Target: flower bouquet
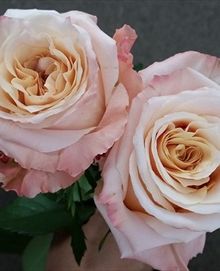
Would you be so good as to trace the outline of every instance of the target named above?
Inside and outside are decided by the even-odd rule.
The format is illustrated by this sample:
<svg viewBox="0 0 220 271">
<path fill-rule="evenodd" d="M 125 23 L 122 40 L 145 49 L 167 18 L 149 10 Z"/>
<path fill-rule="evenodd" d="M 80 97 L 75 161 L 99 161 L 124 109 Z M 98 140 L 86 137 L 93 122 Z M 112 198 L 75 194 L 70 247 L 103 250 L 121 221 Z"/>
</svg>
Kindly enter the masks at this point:
<svg viewBox="0 0 220 271">
<path fill-rule="evenodd" d="M 116 31 L 112 39 L 97 26 L 96 17 L 79 11 L 72 11 L 61 14 L 54 11 L 30 10 L 8 10 L 0 21 L 0 181 L 3 189 L 7 191 L 14 190 L 18 196 L 8 204 L 0 208 L 0 239 L 2 252 L 22 253 L 23 271 L 66 270 L 148 270 L 146 264 L 162 271 L 186 271 L 189 260 L 203 251 L 206 232 L 212 232 L 220 227 L 220 144 L 218 140 L 220 133 L 220 63 L 218 58 L 196 52 L 184 52 L 145 68 L 140 64 L 135 66 L 131 50 L 137 36 L 135 30 L 126 25 Z M 59 257 L 65 250 L 59 250 L 64 240 L 69 248 L 68 253 L 74 255 L 73 266 L 62 269 L 59 265 Z M 124 262 L 118 258 L 115 239 L 122 258 L 130 260 Z M 108 226 L 104 225 L 100 213 Z"/>
</svg>

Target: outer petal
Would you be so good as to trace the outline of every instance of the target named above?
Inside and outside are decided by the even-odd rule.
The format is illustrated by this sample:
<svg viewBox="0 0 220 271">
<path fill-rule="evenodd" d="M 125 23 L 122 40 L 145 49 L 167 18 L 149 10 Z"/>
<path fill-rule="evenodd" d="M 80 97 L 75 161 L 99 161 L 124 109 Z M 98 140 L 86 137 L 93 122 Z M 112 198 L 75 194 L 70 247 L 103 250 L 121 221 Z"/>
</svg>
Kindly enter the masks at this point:
<svg viewBox="0 0 220 271">
<path fill-rule="evenodd" d="M 167 75 L 159 75 L 161 76 L 155 75 L 154 78 L 150 81 L 150 85 L 154 90 L 154 96 L 162 96 L 178 94 L 180 92 L 187 90 L 196 90 L 203 87 L 208 87 L 213 88 L 220 89 L 220 87 L 218 84 L 202 74 L 190 68 L 184 68 L 186 69 L 179 70 Z"/>
<path fill-rule="evenodd" d="M 121 28 L 116 30 L 116 31 L 113 37 L 116 41 L 117 49 L 118 49 L 119 67 L 119 81 L 124 85 L 128 92 L 130 100 L 132 100 L 143 88 L 142 84 L 142 80 L 139 74 L 134 70 L 133 69 L 133 56 L 130 52 L 137 37 L 135 30 L 133 29 L 128 25 L 125 25 Z"/>
<path fill-rule="evenodd" d="M 59 153 L 57 152 L 53 152 L 48 154 L 35 151 L 34 150 L 16 143 L 12 142 L 8 143 L 7 140 L 2 140 L 0 137 L 0 149 L 8 156 L 13 158 L 22 167 L 27 169 L 31 169 L 42 170 L 48 172 L 55 172 L 57 166 Z"/>
<path fill-rule="evenodd" d="M 204 247 L 205 241 L 205 235 L 201 235 L 201 236 L 192 241 L 188 243 L 183 243 L 167 245 L 149 250 L 134 256 L 136 257 L 134 258 L 142 261 L 146 260 L 150 264 L 155 268 L 162 271 L 189 271 L 187 267 L 188 262 L 191 258 L 196 256 L 198 253 L 202 253 Z"/>
<path fill-rule="evenodd" d="M 34 129 L 25 129 L 20 127 L 15 123 L 11 121 L 6 121 L 0 118 L 0 129 L 1 139 L 7 141 L 9 145 L 11 141 L 13 145 L 14 141 L 15 142 L 20 145 L 26 146 L 28 148 L 33 149 L 40 152 L 53 152 L 64 148 L 77 142 L 81 137 L 89 132 L 95 128 L 93 127 L 88 128 L 80 130 L 68 130 L 38 129 L 32 130 Z M 50 144 L 48 144 L 48 139 L 50 140 Z"/>
<path fill-rule="evenodd" d="M 151 266 L 162 271 L 188 271 L 187 265 L 190 259 L 203 251 L 205 240 L 205 234 L 199 235 L 195 233 L 195 239 L 186 243 L 181 243 L 171 244 L 175 243 L 175 239 L 162 237 L 162 235 L 156 232 L 145 222 L 140 219 L 137 214 L 128 211 L 127 215 L 121 217 L 121 222 L 118 228 L 112 221 L 112 217 L 108 213 L 109 205 L 107 206 L 102 204 L 97 197 L 95 199 L 96 205 L 109 226 L 117 242 L 123 258 L 132 258 L 151 265 Z M 170 234 L 172 236 L 172 228 Z M 121 211 L 119 216 L 122 216 Z M 185 237 L 188 235 L 185 232 Z"/>
<path fill-rule="evenodd" d="M 59 160 L 58 169 L 68 172 L 72 176 L 74 177 L 78 175 L 88 167 L 92 162 L 96 155 L 105 153 L 113 144 L 113 143 L 119 139 L 123 132 L 125 125 L 127 121 L 127 114 L 128 98 L 127 93 L 123 86 L 119 85 L 115 90 L 110 100 L 105 113 L 100 123 L 95 131 L 85 136 L 75 144 L 64 150 L 62 152 Z M 78 154 L 81 153 L 81 156 Z"/>
<path fill-rule="evenodd" d="M 54 193 L 59 190 L 59 189 L 64 188 L 72 184 L 73 182 L 73 178 L 69 175 L 63 172 L 49 173 L 41 171 L 33 170 L 27 170 L 21 169 L 22 173 L 14 178 L 14 179 L 4 186 L 3 186 L 5 190 L 14 190 L 20 196 L 34 197 L 38 194 L 41 193 L 45 193 L 49 192 Z"/>
<path fill-rule="evenodd" d="M 148 91 L 142 92 L 135 98 L 134 98 L 132 103 L 131 106 L 128 117 L 128 122 L 122 138 L 121 137 L 120 142 L 115 144 L 113 149 L 115 150 L 110 152 L 110 154 L 114 152 L 115 158 L 111 158 L 116 160 L 117 162 L 116 161 L 117 166 L 115 165 L 117 169 L 119 174 L 121 175 L 121 179 L 123 184 L 123 192 L 126 193 L 127 189 L 128 171 L 129 157 L 132 151 L 133 139 L 134 134 L 142 112 L 144 103 L 148 100 L 148 98 L 152 96 L 152 92 L 150 88 Z M 111 159 L 106 160 L 110 162 Z M 117 153 L 121 153 L 118 156 Z M 106 166 L 108 163 L 107 161 Z M 105 189 L 105 185 L 104 188 L 102 189 Z"/>
<path fill-rule="evenodd" d="M 25 18 L 30 17 L 34 15 L 38 15 L 43 13 L 44 14 L 59 14 L 58 12 L 51 10 L 45 10 L 31 9 L 25 10 L 27 9 L 8 9 L 5 13 L 4 15 L 8 17 L 17 18 Z"/>
<path fill-rule="evenodd" d="M 125 25 L 121 28 L 116 30 L 115 34 L 114 34 L 113 38 L 116 42 L 118 52 L 118 56 L 119 60 L 125 63 L 129 66 L 132 67 L 133 65 L 133 57 L 131 53 L 130 52 L 134 44 L 137 37 L 137 35 L 134 29 L 132 29 L 129 25 Z"/>
<path fill-rule="evenodd" d="M 112 39 L 102 31 L 100 29 L 96 24 L 90 15 L 82 12 L 76 11 L 70 11 L 61 15 L 66 17 L 70 17 L 72 23 L 80 26 L 84 28 L 90 34 L 92 41 L 93 47 L 99 62 L 102 75 L 103 83 L 105 91 L 105 97 L 106 105 L 109 101 L 113 90 L 115 85 L 118 80 L 118 73 L 119 75 L 118 65 L 117 50 L 115 45 L 115 41 Z"/>
<path fill-rule="evenodd" d="M 192 51 L 180 53 L 164 61 L 160 62 L 156 62 L 150 66 L 140 72 L 144 85 L 147 86 L 154 76 L 165 75 L 171 74 L 175 71 L 187 68 L 191 68 L 195 70 L 214 81 L 220 84 L 220 64 L 219 59 L 213 56 L 207 55 Z"/>
</svg>

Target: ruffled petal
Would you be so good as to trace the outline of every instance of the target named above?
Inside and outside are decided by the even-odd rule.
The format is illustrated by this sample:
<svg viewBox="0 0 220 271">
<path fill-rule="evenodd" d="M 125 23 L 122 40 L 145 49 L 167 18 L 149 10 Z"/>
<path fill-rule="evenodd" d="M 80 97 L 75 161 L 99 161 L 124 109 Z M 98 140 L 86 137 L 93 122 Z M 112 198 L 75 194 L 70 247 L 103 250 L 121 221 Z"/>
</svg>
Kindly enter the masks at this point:
<svg viewBox="0 0 220 271">
<path fill-rule="evenodd" d="M 129 25 L 125 25 L 121 28 L 116 30 L 115 34 L 114 34 L 113 38 L 116 42 L 118 52 L 119 64 L 119 82 L 120 82 L 124 85 L 127 90 L 129 95 L 130 101 L 143 89 L 142 82 L 142 80 L 139 74 L 134 70 L 133 69 L 133 56 L 130 52 L 137 37 L 137 35 L 134 29 L 132 29 Z"/>
<path fill-rule="evenodd" d="M 24 196 L 32 198 L 33 197 L 40 193 L 47 193 L 49 192 L 54 193 L 58 191 L 59 189 L 64 188 L 71 185 L 74 181 L 74 179 L 69 175 L 63 172 L 49 173 L 41 171 L 33 170 L 26 170 L 22 169 L 22 174 L 20 174 L 15 178 L 4 186 L 3 186 L 5 190 L 13 190 L 20 196 Z"/>
<path fill-rule="evenodd" d="M 2 140 L 0 137 L 0 148 L 3 153 L 10 157 L 11 157 L 22 167 L 26 169 L 33 169 L 40 170 L 48 172 L 55 172 L 57 167 L 58 162 L 59 154 L 58 152 L 46 153 L 39 152 L 32 149 L 13 142 L 7 142 L 7 140 Z"/>
</svg>

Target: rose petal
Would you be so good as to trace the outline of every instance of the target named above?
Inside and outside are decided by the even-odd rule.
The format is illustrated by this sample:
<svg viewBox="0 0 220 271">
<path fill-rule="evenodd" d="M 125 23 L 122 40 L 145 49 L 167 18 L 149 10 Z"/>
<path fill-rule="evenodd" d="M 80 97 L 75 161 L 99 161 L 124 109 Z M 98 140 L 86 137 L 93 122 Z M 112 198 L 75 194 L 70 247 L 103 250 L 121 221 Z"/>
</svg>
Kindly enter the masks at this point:
<svg viewBox="0 0 220 271">
<path fill-rule="evenodd" d="M 16 142 L 16 144 L 25 145 L 25 147 L 32 149 L 39 152 L 51 152 L 59 150 L 71 145 L 78 141 L 82 136 L 88 133 L 94 129 L 94 127 L 78 130 L 66 130 L 44 129 L 34 129 L 36 130 L 28 129 L 24 129 L 20 127 L 15 123 L 10 121 L 6 121 L 0 118 L 0 131 L 2 140 L 7 140 L 8 144 Z M 50 144 L 48 144 L 48 137 L 50 140 Z"/>
<path fill-rule="evenodd" d="M 11 157 L 22 167 L 26 169 L 33 169 L 40 170 L 48 172 L 55 172 L 56 170 L 57 165 L 58 161 L 58 152 L 53 152 L 48 154 L 46 153 L 42 153 L 34 150 L 13 142 L 7 142 L 7 140 L 2 140 L 0 137 L 0 148 L 3 153 L 10 157 Z"/>
<path fill-rule="evenodd" d="M 105 96 L 106 106 L 110 99 L 114 87 L 118 79 L 118 73 L 119 73 L 117 57 L 117 51 L 115 45 L 115 41 L 108 36 L 97 27 L 96 22 L 94 22 L 88 14 L 76 11 L 71 11 L 61 14 L 65 17 L 70 17 L 72 23 L 80 26 L 87 30 L 91 37 L 94 50 L 98 59 L 99 65 L 100 63 L 100 68 L 102 75 L 105 92 Z"/>
<path fill-rule="evenodd" d="M 74 179 L 69 175 L 63 172 L 57 172 L 53 174 L 41 171 L 33 170 L 28 170 L 24 172 L 24 176 L 19 176 L 4 186 L 5 191 L 6 190 L 13 190 L 20 196 L 24 196 L 32 198 L 33 197 L 40 193 L 46 193 L 50 192 L 53 193 L 57 192 L 60 188 L 65 188 L 70 185 L 74 182 Z"/>
<path fill-rule="evenodd" d="M 142 78 L 145 87 L 152 80 L 155 75 L 167 75 L 179 70 L 187 68 L 191 68 L 209 78 L 215 82 L 219 83 L 219 77 L 218 79 L 219 71 L 219 62 L 218 58 L 208 55 L 192 51 L 180 53 L 164 61 L 160 62 L 156 62 L 147 68 L 141 71 L 140 74 Z"/>
<path fill-rule="evenodd" d="M 132 100 L 143 88 L 142 84 L 142 80 L 139 74 L 134 70 L 133 69 L 133 56 L 130 52 L 137 37 L 137 35 L 134 29 L 132 29 L 129 25 L 125 25 L 121 28 L 116 30 L 116 31 L 113 37 L 116 41 L 117 49 L 118 49 L 119 67 L 119 82 L 120 82 L 124 85 L 128 92 L 130 100 Z"/>
<path fill-rule="evenodd" d="M 102 199 L 95 197 L 95 202 L 99 210 L 105 219 L 111 230 L 118 244 L 123 258 L 133 258 L 149 264 L 155 268 L 159 268 L 161 270 L 180 270 L 187 270 L 187 264 L 190 258 L 196 255 L 203 250 L 204 244 L 204 236 L 199 233 L 194 233 L 186 230 L 182 230 L 182 237 L 184 241 L 189 242 L 188 244 L 181 243 L 173 244 L 172 243 L 178 242 L 172 234 L 172 227 L 170 233 L 167 239 L 160 234 L 154 231 L 155 230 L 148 225 L 148 215 L 141 216 L 137 213 L 132 212 L 121 206 L 121 202 L 113 203 L 114 201 L 110 200 L 103 205 Z M 117 208 L 113 208 L 117 213 L 109 214 L 109 209 L 111 212 L 112 204 L 116 204 Z M 189 239 L 189 233 L 193 241 L 186 240 L 186 235 Z M 176 236 L 180 237 L 177 230 Z M 116 199 L 117 195 L 113 197 Z M 161 227 L 162 231 L 163 233 L 163 227 Z M 146 241 L 143 240 L 147 237 Z"/>
<path fill-rule="evenodd" d="M 133 57 L 131 53 L 130 52 L 137 38 L 137 34 L 136 34 L 135 30 L 128 25 L 125 25 L 121 28 L 116 30 L 115 34 L 114 34 L 113 38 L 116 42 L 119 60 L 125 63 L 129 66 L 132 67 L 133 65 Z"/>
<path fill-rule="evenodd" d="M 76 143 L 62 151 L 59 161 L 58 168 L 59 169 L 67 172 L 74 177 L 78 175 L 88 167 L 93 161 L 93 160 L 96 155 L 105 153 L 112 145 L 116 141 L 120 138 L 127 120 L 127 112 L 128 100 L 127 93 L 123 86 L 119 85 L 115 90 L 109 102 L 108 106 L 104 115 L 100 123 L 97 128 L 94 132 L 84 136 L 83 138 Z M 82 155 L 79 158 L 79 153 Z"/>
</svg>

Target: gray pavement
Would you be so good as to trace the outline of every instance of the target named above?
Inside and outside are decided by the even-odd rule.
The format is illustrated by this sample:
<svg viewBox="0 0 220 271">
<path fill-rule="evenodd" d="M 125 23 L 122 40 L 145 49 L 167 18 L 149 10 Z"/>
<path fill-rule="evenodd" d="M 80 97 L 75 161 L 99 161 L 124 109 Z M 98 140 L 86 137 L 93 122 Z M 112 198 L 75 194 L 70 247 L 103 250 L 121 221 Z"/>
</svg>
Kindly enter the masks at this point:
<svg viewBox="0 0 220 271">
<path fill-rule="evenodd" d="M 3 14 L 7 8 L 26 8 L 55 9 L 61 12 L 76 9 L 91 13 L 97 15 L 100 27 L 110 35 L 114 33 L 115 28 L 121 27 L 124 23 L 129 24 L 135 28 L 139 37 L 134 49 L 135 61 L 137 63 L 141 62 L 145 65 L 149 65 L 155 61 L 161 60 L 181 51 L 194 50 L 220 56 L 220 34 L 219 30 L 220 24 L 220 1 L 210 0 L 196 0 L 192 1 L 182 0 L 138 0 L 134 1 L 126 0 L 70 0 L 59 0 L 55 1 L 51 0 L 6 0 L 8 1 L 0 0 L 0 13 Z M 190 266 L 191 271 L 220 271 L 220 231 L 216 232 L 208 235 L 205 251 L 202 256 L 199 256 L 191 261 Z M 21 271 L 20 258 L 16 256 L 0 255 L 0 271 Z M 0 204 L 8 200 L 9 196 L 0 191 Z"/>
</svg>

